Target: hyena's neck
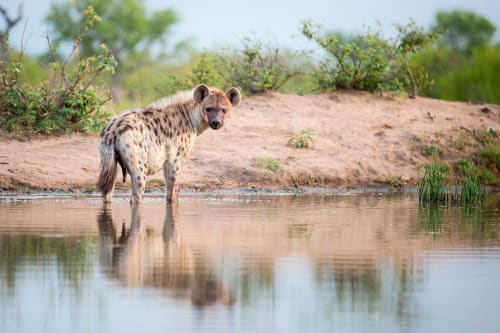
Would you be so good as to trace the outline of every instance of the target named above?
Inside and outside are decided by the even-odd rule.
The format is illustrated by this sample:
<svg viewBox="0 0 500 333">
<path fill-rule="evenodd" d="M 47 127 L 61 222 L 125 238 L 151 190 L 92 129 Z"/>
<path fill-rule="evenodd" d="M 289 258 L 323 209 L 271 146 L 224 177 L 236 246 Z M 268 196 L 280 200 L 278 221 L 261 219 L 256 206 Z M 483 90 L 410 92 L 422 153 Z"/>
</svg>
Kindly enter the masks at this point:
<svg viewBox="0 0 500 333">
<path fill-rule="evenodd" d="M 178 105 L 178 111 L 182 116 L 187 126 L 191 131 L 196 132 L 198 136 L 205 131 L 208 127 L 207 121 L 204 121 L 201 108 L 199 104 L 195 102 L 190 102 L 188 103 L 183 103 Z"/>
</svg>

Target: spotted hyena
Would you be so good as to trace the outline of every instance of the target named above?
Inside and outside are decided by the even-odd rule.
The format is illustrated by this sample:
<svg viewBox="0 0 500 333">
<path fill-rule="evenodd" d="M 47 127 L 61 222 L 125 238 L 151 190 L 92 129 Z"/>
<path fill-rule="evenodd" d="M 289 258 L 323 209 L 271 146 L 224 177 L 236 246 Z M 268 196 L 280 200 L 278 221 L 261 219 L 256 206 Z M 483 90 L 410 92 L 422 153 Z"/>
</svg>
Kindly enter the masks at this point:
<svg viewBox="0 0 500 333">
<path fill-rule="evenodd" d="M 99 139 L 99 147 L 101 162 L 101 168 L 97 188 L 102 194 L 104 202 L 111 202 L 117 171 L 117 163 L 121 166 L 124 182 L 128 172 L 131 178 L 132 188 L 131 204 L 141 202 L 145 187 L 147 175 L 152 175 L 162 168 L 166 184 L 166 198 L 169 203 L 177 199 L 176 181 L 182 166 L 194 144 L 195 138 L 209 127 L 215 130 L 220 129 L 224 123 L 224 119 L 230 115 L 232 107 L 238 105 L 241 99 L 241 95 L 237 88 L 230 88 L 225 93 L 217 89 L 201 84 L 196 87 L 193 92 L 177 94 L 172 97 L 160 100 L 142 109 L 127 112 L 112 118 L 102 132 Z"/>
</svg>

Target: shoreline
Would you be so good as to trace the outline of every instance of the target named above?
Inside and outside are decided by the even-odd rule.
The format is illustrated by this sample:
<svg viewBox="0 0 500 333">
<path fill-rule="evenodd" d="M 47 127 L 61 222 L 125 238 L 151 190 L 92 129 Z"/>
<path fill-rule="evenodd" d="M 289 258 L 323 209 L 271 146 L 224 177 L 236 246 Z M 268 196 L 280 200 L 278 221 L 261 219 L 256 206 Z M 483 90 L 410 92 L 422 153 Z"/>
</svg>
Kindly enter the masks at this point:
<svg viewBox="0 0 500 333">
<path fill-rule="evenodd" d="M 365 92 L 337 91 L 330 93 L 303 96 L 278 93 L 265 93 L 247 97 L 235 109 L 231 120 L 218 131 L 208 130 L 199 136 L 189 157 L 182 169 L 178 185 L 182 191 L 212 191 L 222 189 L 262 189 L 299 191 L 304 188 L 319 188 L 323 191 L 369 188 L 395 189 L 416 186 L 423 175 L 423 166 L 434 160 L 448 164 L 453 173 L 459 162 L 476 163 L 480 149 L 488 149 L 491 143 L 500 144 L 500 105 L 453 102 L 423 98 L 409 99 L 384 97 Z M 75 133 L 70 135 L 24 137 L 0 136 L 0 192 L 29 192 L 50 191 L 89 192 L 95 189 L 99 168 L 98 135 Z M 314 138 L 314 149 L 300 149 L 289 146 L 290 132 L 298 133 L 309 128 Z M 164 182 L 162 171 L 148 178 L 147 190 L 158 190 Z M 125 185 L 117 179 L 117 190 L 130 189 L 129 179 Z M 482 111 L 486 105 L 489 112 Z"/>
</svg>

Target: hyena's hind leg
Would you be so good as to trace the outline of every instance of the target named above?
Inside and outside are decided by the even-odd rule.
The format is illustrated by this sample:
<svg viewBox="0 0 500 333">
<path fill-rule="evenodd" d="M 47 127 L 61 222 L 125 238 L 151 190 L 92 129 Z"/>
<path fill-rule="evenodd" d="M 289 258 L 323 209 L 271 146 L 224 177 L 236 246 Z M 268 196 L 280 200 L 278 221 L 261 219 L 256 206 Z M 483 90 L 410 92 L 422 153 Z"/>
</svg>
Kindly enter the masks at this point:
<svg viewBox="0 0 500 333">
<path fill-rule="evenodd" d="M 143 167 L 139 165 L 139 158 L 137 154 L 132 154 L 129 158 L 126 163 L 129 174 L 130 173 L 132 188 L 132 194 L 130 204 L 137 204 L 142 202 L 143 195 L 145 190 L 146 182 L 146 176 L 145 171 Z"/>
<path fill-rule="evenodd" d="M 111 204 L 114 190 L 114 183 L 111 188 L 105 193 L 103 195 L 103 203 L 106 204 Z"/>
<path fill-rule="evenodd" d="M 124 177 L 125 178 L 127 171 L 130 175 L 132 187 L 132 194 L 130 202 L 132 204 L 136 204 L 141 202 L 145 188 L 146 182 L 145 168 L 144 165 L 139 163 L 139 161 L 143 161 L 145 157 L 140 151 L 135 145 L 123 144 L 123 142 L 129 142 L 125 138 L 122 142 L 116 144 L 121 148 L 117 149 L 119 154 Z"/>
<path fill-rule="evenodd" d="M 112 201 L 113 194 L 115 186 L 115 180 L 113 180 L 112 184 L 105 190 L 107 191 L 103 193 L 103 202 L 106 204 L 110 204 Z M 116 154 L 115 156 L 117 163 L 120 167 L 122 171 L 122 178 L 123 183 L 125 183 L 126 177 L 127 172 L 128 172 L 127 168 L 124 164 L 121 159 L 121 157 L 118 153 L 114 153 Z M 116 170 L 113 179 L 115 179 L 118 175 L 118 170 Z"/>
<path fill-rule="evenodd" d="M 107 144 L 101 140 L 99 144 L 100 156 L 100 172 L 99 177 L 96 188 L 102 193 L 103 202 L 106 204 L 111 203 L 114 188 L 115 184 L 117 164 L 116 157 L 113 145 Z"/>
</svg>

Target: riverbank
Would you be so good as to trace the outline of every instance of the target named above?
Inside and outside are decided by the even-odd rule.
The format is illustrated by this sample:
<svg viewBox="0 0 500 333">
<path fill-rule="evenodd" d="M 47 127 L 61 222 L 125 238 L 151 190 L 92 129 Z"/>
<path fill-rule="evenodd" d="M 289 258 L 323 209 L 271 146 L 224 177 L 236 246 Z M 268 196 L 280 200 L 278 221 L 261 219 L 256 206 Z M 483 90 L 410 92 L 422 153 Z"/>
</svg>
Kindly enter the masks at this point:
<svg viewBox="0 0 500 333">
<path fill-rule="evenodd" d="M 473 153 L 485 145 L 485 135 L 497 140 L 500 129 L 500 106 L 441 101 L 425 98 L 392 98 L 361 92 L 340 91 L 326 94 L 303 96 L 274 93 L 259 94 L 245 99 L 234 111 L 232 117 L 220 131 L 208 130 L 198 138 L 194 149 L 181 174 L 180 185 L 183 190 L 245 189 L 268 189 L 308 187 L 351 188 L 415 185 L 423 174 L 422 166 L 432 159 L 453 163 L 459 160 L 472 159 Z M 95 187 L 99 165 L 96 135 L 74 134 L 70 136 L 37 136 L 25 139 L 0 137 L 0 187 L 3 191 L 50 190 L 67 190 L 92 191 Z M 287 145 L 290 131 L 299 132 L 305 129 L 313 130 L 314 149 L 297 149 Z M 162 172 L 148 178 L 148 188 L 157 188 L 163 184 Z M 130 185 L 120 183 L 119 187 L 126 188 Z"/>
</svg>

